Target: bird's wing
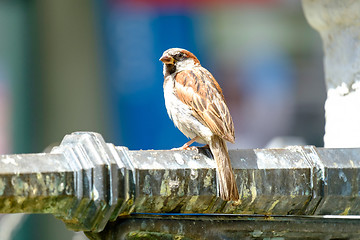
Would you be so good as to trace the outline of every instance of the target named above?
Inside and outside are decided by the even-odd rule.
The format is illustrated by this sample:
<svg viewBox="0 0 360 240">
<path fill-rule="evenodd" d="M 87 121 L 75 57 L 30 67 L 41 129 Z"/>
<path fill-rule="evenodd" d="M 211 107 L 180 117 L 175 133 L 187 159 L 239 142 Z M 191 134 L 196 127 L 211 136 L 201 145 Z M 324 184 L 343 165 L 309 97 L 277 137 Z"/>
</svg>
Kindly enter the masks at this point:
<svg viewBox="0 0 360 240">
<path fill-rule="evenodd" d="M 185 70 L 176 74 L 175 79 L 175 93 L 181 101 L 192 108 L 194 117 L 195 117 L 206 126 L 215 134 L 230 142 L 234 143 L 235 139 L 234 134 L 234 127 L 232 119 L 224 98 L 221 88 L 209 71 L 202 67 L 197 67 L 191 70 Z"/>
</svg>

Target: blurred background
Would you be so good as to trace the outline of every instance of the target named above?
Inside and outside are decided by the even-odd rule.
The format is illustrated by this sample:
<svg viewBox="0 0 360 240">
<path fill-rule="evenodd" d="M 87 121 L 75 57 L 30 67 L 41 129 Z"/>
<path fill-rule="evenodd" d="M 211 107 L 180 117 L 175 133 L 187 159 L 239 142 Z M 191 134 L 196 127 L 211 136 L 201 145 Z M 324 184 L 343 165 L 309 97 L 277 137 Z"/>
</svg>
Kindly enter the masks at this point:
<svg viewBox="0 0 360 240">
<path fill-rule="evenodd" d="M 304 144 L 323 146 L 325 86 L 323 79 L 322 47 L 319 35 L 307 24 L 302 11 L 301 1 L 293 0 L 190 1 L 140 0 L 49 1 L 39 0 L 0 1 L 0 154 L 41 152 L 50 145 L 58 145 L 66 134 L 76 131 L 95 131 L 101 133 L 106 141 L 132 149 L 167 149 L 183 145 L 187 140 L 168 118 L 164 103 L 162 65 L 158 60 L 164 50 L 173 47 L 186 48 L 195 54 L 206 68 L 210 70 L 222 87 L 235 124 L 236 144 L 229 144 L 229 148 L 260 148 L 285 144 Z M 39 215 L 1 215 L 0 220 L 0 240 L 44 239 L 81 240 L 83 236 L 66 230 L 63 223 L 51 216 Z"/>
</svg>

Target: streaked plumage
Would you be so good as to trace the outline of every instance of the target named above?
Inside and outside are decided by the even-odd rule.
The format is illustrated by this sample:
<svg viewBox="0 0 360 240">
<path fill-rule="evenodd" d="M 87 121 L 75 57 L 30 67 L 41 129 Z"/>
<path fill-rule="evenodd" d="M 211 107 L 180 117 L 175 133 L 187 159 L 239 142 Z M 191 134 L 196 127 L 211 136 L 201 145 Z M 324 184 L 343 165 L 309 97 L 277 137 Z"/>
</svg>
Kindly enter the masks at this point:
<svg viewBox="0 0 360 240">
<path fill-rule="evenodd" d="M 164 64 L 164 94 L 166 107 L 169 115 L 175 125 L 183 134 L 192 139 L 182 147 L 185 148 L 195 140 L 200 143 L 208 144 L 216 160 L 219 177 L 219 182 L 220 196 L 225 200 L 238 200 L 239 196 L 225 140 L 234 143 L 235 139 L 234 134 L 234 127 L 232 119 L 224 98 L 221 88 L 210 72 L 201 66 L 199 60 L 190 52 L 184 49 L 173 48 L 164 52 L 160 59 Z"/>
</svg>

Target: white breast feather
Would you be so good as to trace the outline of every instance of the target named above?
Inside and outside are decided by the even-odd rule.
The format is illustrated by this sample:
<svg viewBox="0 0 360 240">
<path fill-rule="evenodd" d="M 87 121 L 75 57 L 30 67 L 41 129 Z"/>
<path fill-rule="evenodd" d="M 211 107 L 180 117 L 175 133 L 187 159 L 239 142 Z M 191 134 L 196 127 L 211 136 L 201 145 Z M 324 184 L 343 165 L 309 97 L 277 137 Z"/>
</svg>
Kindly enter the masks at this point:
<svg viewBox="0 0 360 240">
<path fill-rule="evenodd" d="M 192 115 L 192 111 L 189 106 L 188 106 L 182 102 L 175 96 L 173 87 L 175 82 L 169 79 L 166 83 L 164 87 L 164 93 L 165 103 L 169 117 L 172 119 L 176 127 L 186 136 L 191 139 L 199 135 L 202 139 L 202 141 L 197 141 L 204 144 L 210 141 L 211 137 L 213 134 L 209 128 L 205 126 L 200 122 Z"/>
</svg>

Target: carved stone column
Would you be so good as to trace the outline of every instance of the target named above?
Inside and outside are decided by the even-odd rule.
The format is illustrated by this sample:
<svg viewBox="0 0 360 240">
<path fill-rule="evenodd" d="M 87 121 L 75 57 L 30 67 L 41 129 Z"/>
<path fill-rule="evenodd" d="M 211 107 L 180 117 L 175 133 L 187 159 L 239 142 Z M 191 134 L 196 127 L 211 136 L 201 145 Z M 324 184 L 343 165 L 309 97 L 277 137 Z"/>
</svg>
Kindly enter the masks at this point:
<svg viewBox="0 0 360 240">
<path fill-rule="evenodd" d="M 326 118 L 325 135 L 324 137 L 325 147 L 360 147 L 360 1 L 346 0 L 303 0 L 303 6 L 306 17 L 310 25 L 318 31 L 322 38 L 324 49 L 324 57 L 325 79 L 327 87 L 327 99 L 325 105 Z"/>
</svg>

